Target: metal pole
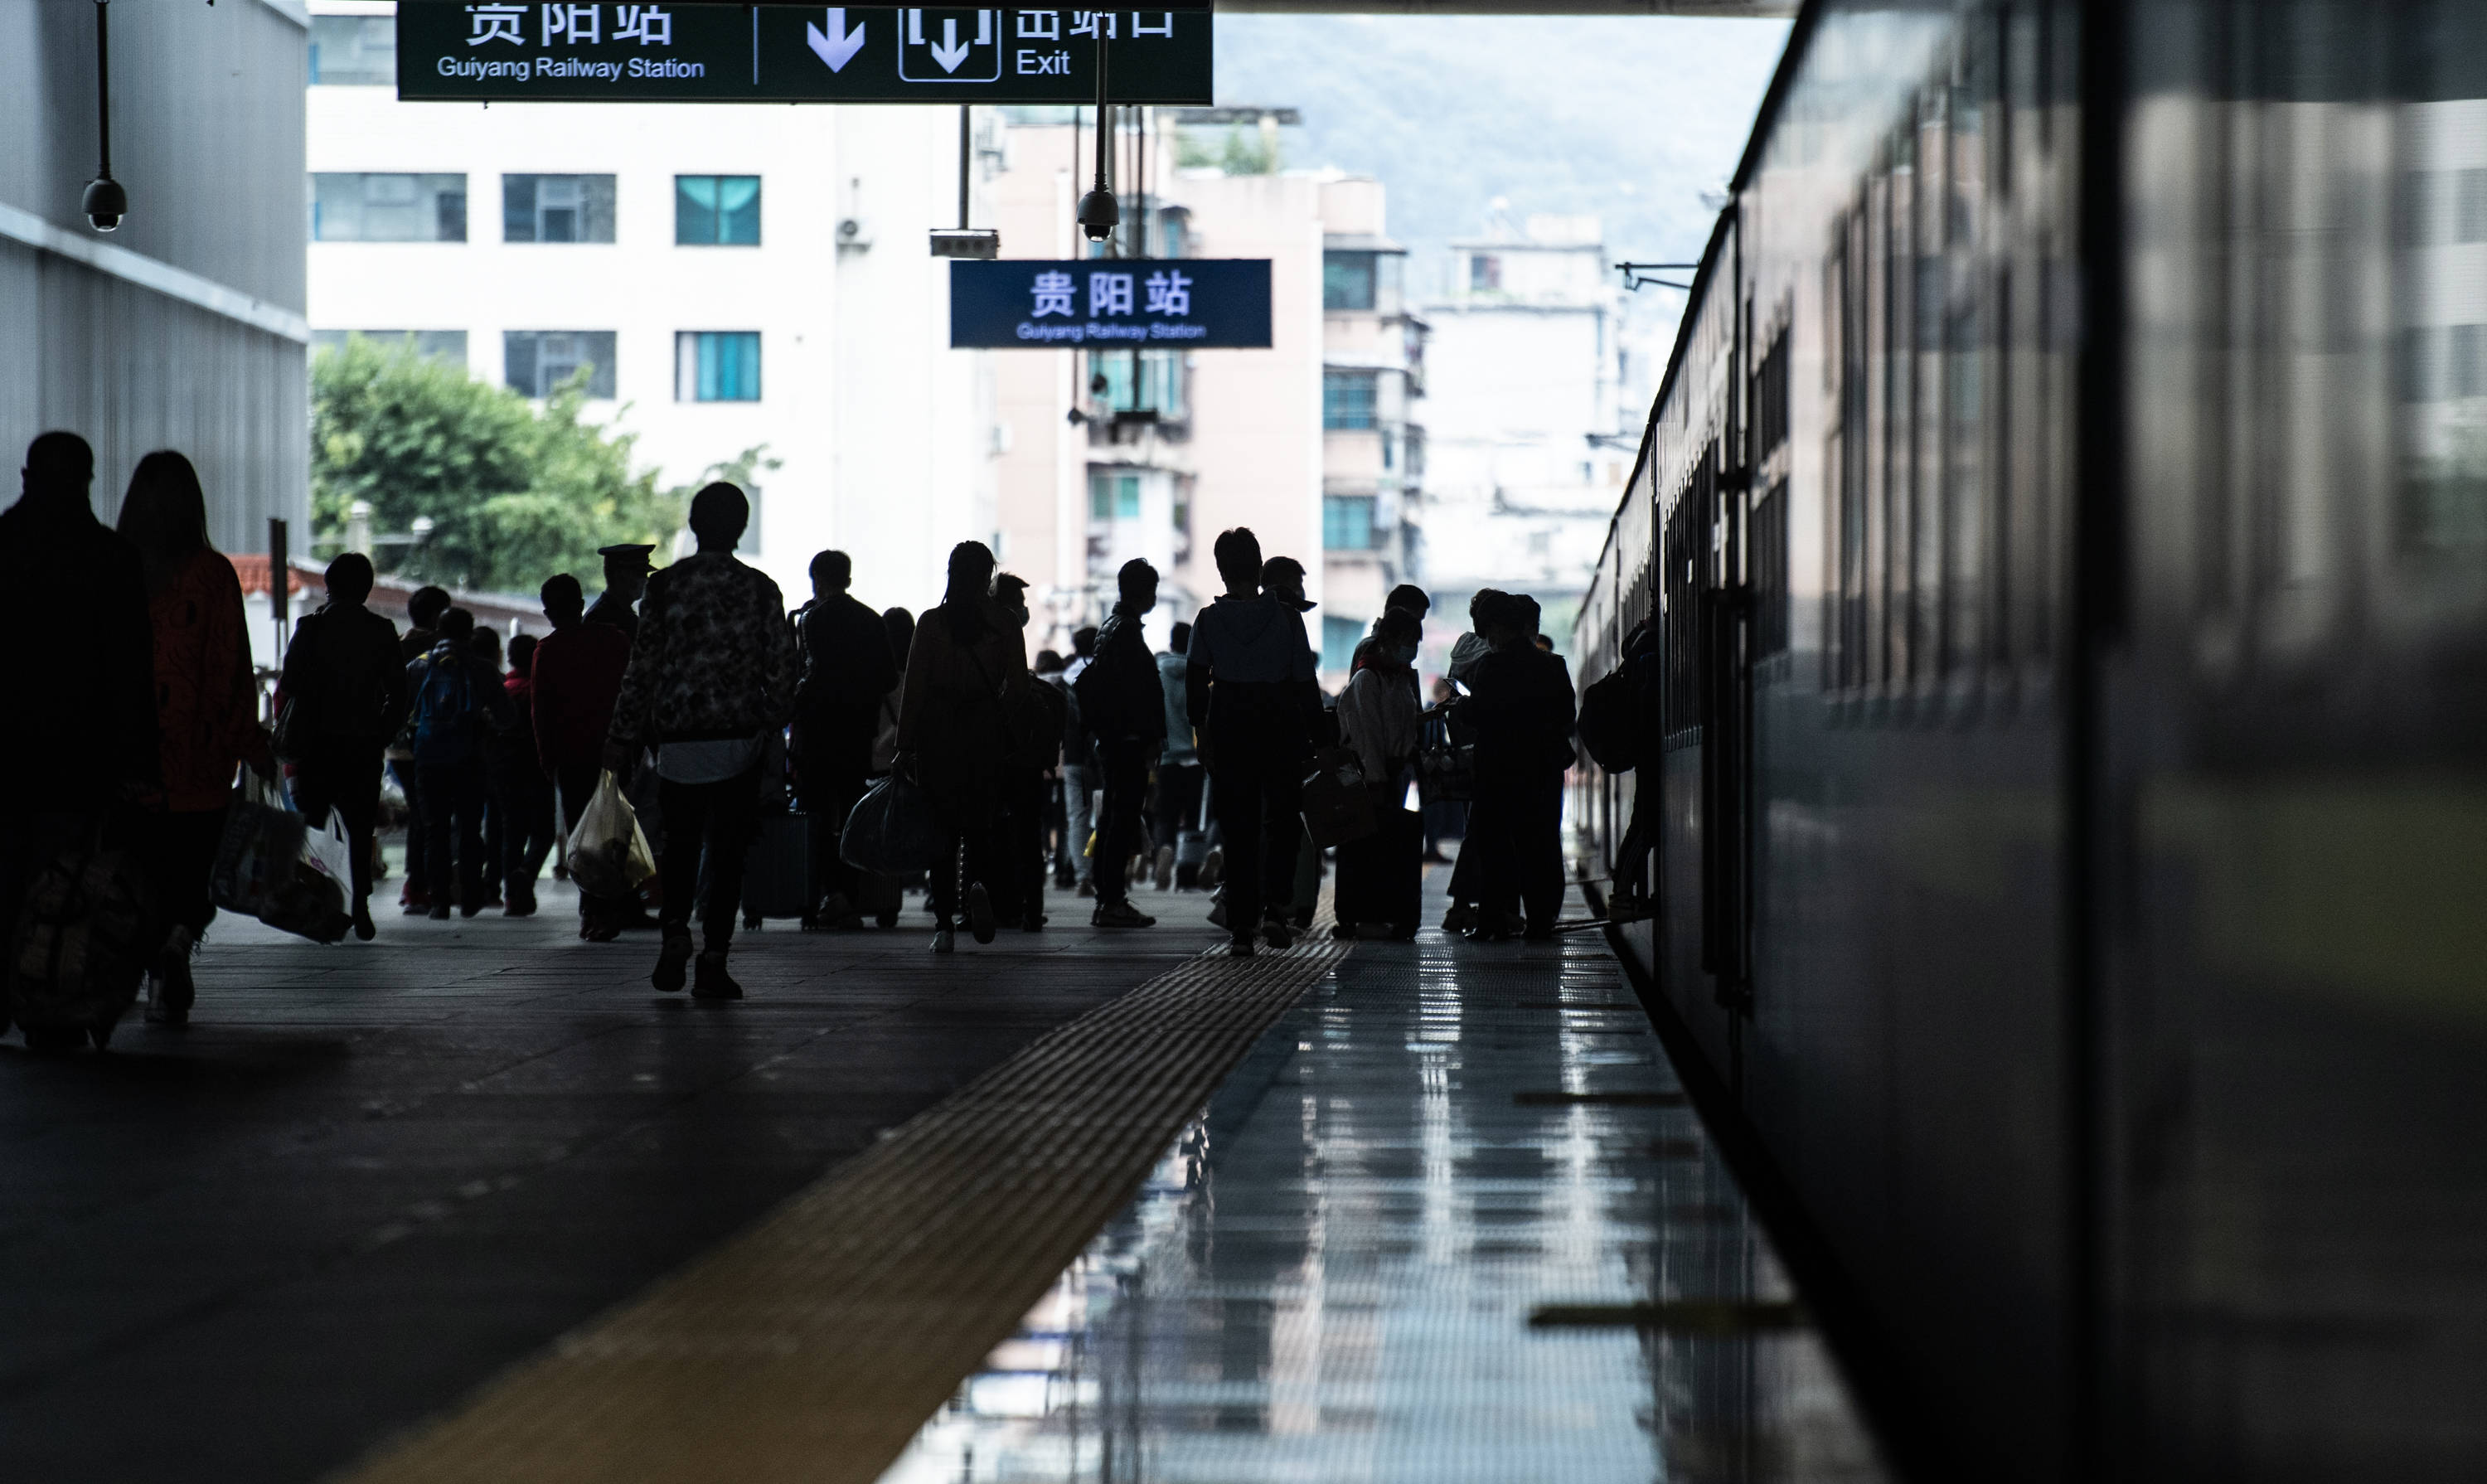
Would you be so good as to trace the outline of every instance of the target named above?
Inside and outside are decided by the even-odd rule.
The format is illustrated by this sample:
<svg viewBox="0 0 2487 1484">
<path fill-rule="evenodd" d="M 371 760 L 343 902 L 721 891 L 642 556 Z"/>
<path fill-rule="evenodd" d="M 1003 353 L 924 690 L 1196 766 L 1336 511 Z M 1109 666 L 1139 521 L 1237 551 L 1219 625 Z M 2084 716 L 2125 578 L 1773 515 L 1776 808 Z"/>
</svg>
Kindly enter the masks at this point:
<svg viewBox="0 0 2487 1484">
<path fill-rule="evenodd" d="M 1110 166 L 1111 116 L 1108 87 L 1108 53 L 1104 26 L 1108 23 L 1106 14 L 1093 16 L 1098 24 L 1098 119 L 1094 190 L 1110 191 Z"/>
<path fill-rule="evenodd" d="M 971 104 L 962 104 L 960 108 L 960 133 L 959 154 L 960 167 L 959 189 L 959 228 L 964 231 L 968 229 L 970 212 Z"/>
<path fill-rule="evenodd" d="M 104 179 L 111 176 L 111 149 L 109 108 L 108 28 L 108 0 L 97 0 L 98 30 L 98 109 L 100 174 Z"/>
<path fill-rule="evenodd" d="M 289 636 L 290 619 L 288 523 L 284 518 L 271 518 L 268 522 L 268 544 L 271 614 L 275 640 L 272 653 L 281 666 Z"/>
</svg>

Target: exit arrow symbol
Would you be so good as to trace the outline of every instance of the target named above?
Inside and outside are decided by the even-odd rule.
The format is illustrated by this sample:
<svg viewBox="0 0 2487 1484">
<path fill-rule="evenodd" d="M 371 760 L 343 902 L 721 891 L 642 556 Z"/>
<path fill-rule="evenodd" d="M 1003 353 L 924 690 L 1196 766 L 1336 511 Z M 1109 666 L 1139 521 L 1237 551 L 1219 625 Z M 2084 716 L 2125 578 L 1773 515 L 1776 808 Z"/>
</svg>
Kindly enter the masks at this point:
<svg viewBox="0 0 2487 1484">
<path fill-rule="evenodd" d="M 858 23 L 852 32 L 847 31 L 844 8 L 827 8 L 825 14 L 829 30 L 825 33 L 818 26 L 806 24 L 807 41 L 810 47 L 833 72 L 839 72 L 864 44 L 866 25 Z"/>
<path fill-rule="evenodd" d="M 967 57 L 970 46 L 958 41 L 958 25 L 955 18 L 945 18 L 942 23 L 942 42 L 929 47 L 931 54 L 946 72 L 954 71 Z"/>
</svg>

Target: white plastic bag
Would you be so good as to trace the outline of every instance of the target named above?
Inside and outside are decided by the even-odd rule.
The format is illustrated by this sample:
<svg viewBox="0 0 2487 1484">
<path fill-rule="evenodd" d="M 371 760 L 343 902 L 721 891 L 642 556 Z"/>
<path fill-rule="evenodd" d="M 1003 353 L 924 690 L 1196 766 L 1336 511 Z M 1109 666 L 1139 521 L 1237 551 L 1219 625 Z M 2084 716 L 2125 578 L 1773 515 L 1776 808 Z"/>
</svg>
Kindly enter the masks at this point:
<svg viewBox="0 0 2487 1484">
<path fill-rule="evenodd" d="M 624 798 L 612 770 L 602 771 L 596 789 L 566 845 L 569 871 L 582 891 L 595 896 L 620 896 L 632 890 L 657 874 L 653 854 L 629 801 Z"/>
<path fill-rule="evenodd" d="M 276 786 L 247 771 L 236 793 L 211 883 L 217 906 L 257 917 L 266 925 L 324 943 L 341 940 L 350 927 L 351 855 L 340 816 L 332 808 L 325 827 L 312 829 Z"/>
</svg>

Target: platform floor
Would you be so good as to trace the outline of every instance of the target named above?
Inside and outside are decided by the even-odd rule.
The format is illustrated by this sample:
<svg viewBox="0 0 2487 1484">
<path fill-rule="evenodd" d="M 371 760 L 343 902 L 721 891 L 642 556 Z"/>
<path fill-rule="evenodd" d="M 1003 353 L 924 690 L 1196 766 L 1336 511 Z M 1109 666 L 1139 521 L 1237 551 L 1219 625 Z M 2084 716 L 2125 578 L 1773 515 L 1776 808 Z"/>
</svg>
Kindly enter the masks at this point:
<svg viewBox="0 0 2487 1484">
<path fill-rule="evenodd" d="M 580 943 L 557 896 L 534 921 L 384 922 L 378 943 L 322 948 L 226 924 L 202 961 L 198 1022 L 184 1032 L 130 1024 L 108 1055 L 43 1059 L 0 1047 L 0 1453 L 16 1476 L 51 1480 L 545 1479 L 1867 1479 L 1881 1476 L 1842 1390 L 1603 944 L 1310 943 L 1244 963 L 1225 959 L 1199 897 L 1142 894 L 1158 930 L 1092 935 L 1081 902 L 1057 900 L 1054 930 L 936 959 L 916 911 L 895 932 L 807 936 L 773 923 L 737 955 L 749 1000 L 697 1005 L 648 989 L 653 937 Z"/>
</svg>

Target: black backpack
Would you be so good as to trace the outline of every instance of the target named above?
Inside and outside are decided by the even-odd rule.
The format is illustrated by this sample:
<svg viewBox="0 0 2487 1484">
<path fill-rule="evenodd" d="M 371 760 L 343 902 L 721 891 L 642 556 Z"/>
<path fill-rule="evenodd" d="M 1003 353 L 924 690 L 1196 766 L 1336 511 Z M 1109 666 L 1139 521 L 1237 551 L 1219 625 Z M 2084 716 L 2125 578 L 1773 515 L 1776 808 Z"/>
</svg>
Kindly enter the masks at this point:
<svg viewBox="0 0 2487 1484">
<path fill-rule="evenodd" d="M 1588 686 L 1581 696 L 1577 721 L 1577 734 L 1592 760 L 1606 772 L 1618 773 L 1633 770 L 1642 753 L 1644 723 L 1640 690 L 1629 660 Z"/>
</svg>

